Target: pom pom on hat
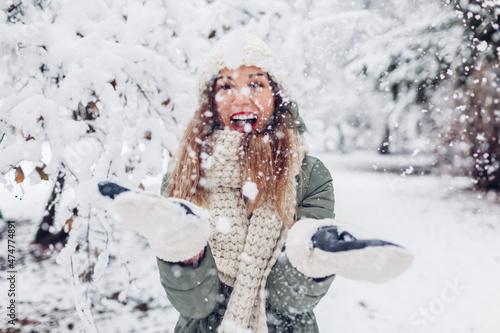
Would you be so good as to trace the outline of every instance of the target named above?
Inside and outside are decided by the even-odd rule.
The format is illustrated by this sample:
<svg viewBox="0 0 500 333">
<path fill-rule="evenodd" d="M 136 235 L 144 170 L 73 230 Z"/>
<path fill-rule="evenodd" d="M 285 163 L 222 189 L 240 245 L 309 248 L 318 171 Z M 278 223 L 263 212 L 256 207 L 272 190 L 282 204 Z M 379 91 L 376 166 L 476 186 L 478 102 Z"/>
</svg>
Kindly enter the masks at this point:
<svg viewBox="0 0 500 333">
<path fill-rule="evenodd" d="M 267 44 L 254 34 L 242 31 L 235 31 L 223 37 L 213 48 L 208 55 L 203 66 L 199 68 L 196 88 L 199 99 L 200 100 L 208 82 L 224 68 L 232 69 L 236 69 L 242 65 L 258 67 L 269 74 L 274 82 L 276 82 L 285 96 L 291 99 L 291 91 L 289 74 L 285 66 L 276 56 Z"/>
</svg>

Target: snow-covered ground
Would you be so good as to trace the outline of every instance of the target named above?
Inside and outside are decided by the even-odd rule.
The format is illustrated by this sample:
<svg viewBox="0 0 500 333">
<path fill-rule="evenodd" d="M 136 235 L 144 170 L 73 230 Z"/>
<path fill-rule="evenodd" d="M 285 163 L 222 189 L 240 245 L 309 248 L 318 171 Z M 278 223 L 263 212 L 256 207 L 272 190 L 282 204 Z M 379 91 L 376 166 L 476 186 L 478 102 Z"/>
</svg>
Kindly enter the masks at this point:
<svg viewBox="0 0 500 333">
<path fill-rule="evenodd" d="M 318 306 L 316 311 L 321 333 L 406 333 L 427 332 L 431 333 L 464 332 L 497 333 L 500 329 L 500 195 L 493 193 L 479 193 L 468 190 L 468 180 L 432 175 L 417 176 L 373 171 L 376 167 L 380 170 L 382 165 L 404 165 L 398 157 L 384 158 L 368 151 L 344 155 L 313 153 L 324 161 L 332 173 L 335 187 L 337 219 L 356 224 L 387 240 L 406 246 L 414 252 L 415 260 L 411 269 L 397 279 L 381 284 L 352 281 L 337 277 L 328 293 Z M 24 321 L 23 332 L 62 332 L 93 331 L 92 326 L 99 332 L 171 332 L 176 319 L 176 312 L 170 307 L 159 282 L 153 255 L 144 240 L 126 228 L 110 220 L 108 227 L 113 235 L 109 245 L 110 263 L 100 279 L 94 283 L 74 286 L 70 266 L 56 264 L 57 255 L 37 263 L 29 253 L 29 241 L 33 238 L 36 228 L 35 222 L 18 222 L 16 232 L 18 259 L 18 318 Z M 40 214 L 50 187 L 40 184 L 35 187 L 25 189 L 24 195 L 0 189 L 0 208 L 6 218 L 26 219 L 33 218 Z M 7 289 L 5 269 L 3 265 L 0 286 L 2 311 L 0 328 L 7 328 L 5 309 Z M 92 304 L 90 312 L 86 312 L 85 293 L 102 295 L 100 302 Z M 0 256 L 5 256 L 7 246 L 4 225 L 1 225 Z M 93 324 L 85 329 L 80 317 L 86 316 Z M 416 158 L 402 158 L 403 162 L 418 163 Z M 134 281 L 126 288 L 119 284 L 124 280 Z M 75 310 L 75 298 L 79 308 L 84 309 L 81 316 Z"/>
<path fill-rule="evenodd" d="M 468 182 L 462 179 L 432 176 L 402 176 L 398 174 L 352 170 L 357 168 L 366 169 L 383 163 L 384 159 L 372 153 L 366 152 L 348 156 L 318 154 L 334 175 L 337 219 L 357 224 L 381 237 L 405 246 L 413 251 L 415 258 L 412 268 L 397 279 L 381 285 L 370 283 L 351 281 L 338 277 L 328 294 L 316 309 L 321 332 L 391 333 L 420 332 L 436 333 L 455 332 L 474 332 L 489 333 L 500 332 L 500 211 L 498 194 L 476 193 L 463 188 Z M 394 165 L 392 156 L 386 165 Z"/>
</svg>

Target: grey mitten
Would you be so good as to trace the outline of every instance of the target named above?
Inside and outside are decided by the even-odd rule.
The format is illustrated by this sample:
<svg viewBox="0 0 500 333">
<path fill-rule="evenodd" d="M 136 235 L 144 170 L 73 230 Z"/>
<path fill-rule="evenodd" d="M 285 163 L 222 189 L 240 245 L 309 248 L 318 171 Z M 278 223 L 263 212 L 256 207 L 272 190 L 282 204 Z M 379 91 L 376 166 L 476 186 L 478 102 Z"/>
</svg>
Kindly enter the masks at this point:
<svg viewBox="0 0 500 333">
<path fill-rule="evenodd" d="M 291 264 L 304 275 L 314 278 L 320 278 L 336 274 L 351 279 L 378 282 L 383 282 L 398 276 L 411 266 L 413 255 L 406 249 L 398 245 L 378 239 L 374 239 L 361 230 L 353 226 L 330 219 L 318 220 L 304 219 L 295 223 L 289 231 L 286 246 L 286 252 Z"/>
<path fill-rule="evenodd" d="M 124 223 L 136 231 L 147 239 L 156 255 L 161 259 L 171 262 L 179 262 L 188 260 L 199 254 L 205 247 L 211 232 L 208 212 L 200 207 L 185 200 L 173 198 L 167 198 L 157 195 L 149 194 L 145 192 L 132 191 L 111 182 L 104 182 L 99 184 L 99 190 L 101 194 L 114 200 L 114 209 Z"/>
</svg>

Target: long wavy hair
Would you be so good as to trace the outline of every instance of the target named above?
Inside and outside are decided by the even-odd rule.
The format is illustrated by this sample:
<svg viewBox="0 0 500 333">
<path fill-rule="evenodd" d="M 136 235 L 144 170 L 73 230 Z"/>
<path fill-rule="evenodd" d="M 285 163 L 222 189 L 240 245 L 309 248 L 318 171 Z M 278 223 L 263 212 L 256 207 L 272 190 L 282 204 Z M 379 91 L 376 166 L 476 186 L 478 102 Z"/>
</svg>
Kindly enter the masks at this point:
<svg viewBox="0 0 500 333">
<path fill-rule="evenodd" d="M 265 201 L 270 200 L 275 206 L 282 221 L 289 227 L 293 224 L 293 220 L 286 208 L 288 200 L 292 200 L 295 206 L 294 188 L 295 184 L 289 180 L 294 176 L 294 165 L 300 164 L 298 148 L 296 120 L 291 110 L 291 105 L 289 100 L 283 97 L 279 87 L 268 74 L 269 81 L 273 91 L 275 109 L 269 126 L 263 132 L 245 134 L 240 144 L 243 152 L 239 158 L 240 170 L 247 170 L 241 173 L 241 186 L 247 181 L 252 181 L 257 185 L 258 193 L 255 200 L 245 200 L 248 215 Z M 206 139 L 212 134 L 214 130 L 223 128 L 218 115 L 215 99 L 215 77 L 207 85 L 202 97 L 202 102 L 186 129 L 173 161 L 175 165 L 172 173 L 167 182 L 168 197 L 174 197 L 188 200 L 202 207 L 207 207 L 209 202 L 210 190 L 206 185 L 202 163 L 202 152 L 211 152 L 210 141 Z"/>
</svg>

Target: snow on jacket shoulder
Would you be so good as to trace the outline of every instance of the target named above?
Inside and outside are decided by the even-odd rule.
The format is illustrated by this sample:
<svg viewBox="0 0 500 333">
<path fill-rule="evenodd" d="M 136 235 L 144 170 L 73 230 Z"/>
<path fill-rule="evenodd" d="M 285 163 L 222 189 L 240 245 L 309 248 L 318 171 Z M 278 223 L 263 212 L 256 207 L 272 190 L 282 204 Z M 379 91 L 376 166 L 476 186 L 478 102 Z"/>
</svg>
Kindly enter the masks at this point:
<svg viewBox="0 0 500 333">
<path fill-rule="evenodd" d="M 204 257 L 197 268 L 190 265 L 183 266 L 157 259 L 161 282 L 172 305 L 180 314 L 174 333 L 215 333 L 222 320 L 232 288 L 220 282 L 218 277 L 216 265 L 208 245 Z M 288 332 L 318 333 L 318 329 L 313 310 L 320 300 L 326 293 L 335 276 L 322 279 L 312 279 L 305 276 L 292 267 L 283 251 L 268 277 L 266 287 L 268 294 L 266 308 L 269 333 Z M 302 171 L 297 189 L 297 198 L 298 204 L 297 219 L 308 218 L 319 219 L 334 218 L 334 195 L 331 175 L 328 170 L 320 160 L 307 154 L 302 165 Z M 169 175 L 165 175 L 161 191 L 165 192 L 165 185 Z"/>
</svg>

